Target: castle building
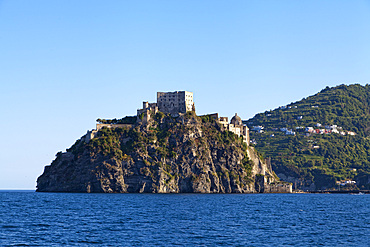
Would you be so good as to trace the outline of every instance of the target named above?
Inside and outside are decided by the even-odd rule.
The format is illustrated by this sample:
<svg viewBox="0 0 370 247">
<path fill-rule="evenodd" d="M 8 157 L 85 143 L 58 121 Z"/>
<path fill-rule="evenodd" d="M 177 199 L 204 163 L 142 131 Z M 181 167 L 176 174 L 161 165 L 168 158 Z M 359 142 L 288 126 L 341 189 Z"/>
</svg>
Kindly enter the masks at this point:
<svg viewBox="0 0 370 247">
<path fill-rule="evenodd" d="M 186 91 L 177 91 L 173 92 L 157 92 L 157 103 L 150 103 L 144 100 L 142 109 L 137 109 L 137 122 L 148 123 L 153 116 L 158 112 L 169 113 L 175 116 L 181 113 L 185 113 L 189 111 L 193 111 L 194 109 L 193 93 Z M 207 115 L 215 119 L 224 129 L 232 132 L 240 137 L 241 135 L 243 138 L 243 142 L 249 145 L 250 140 L 249 137 L 249 128 L 243 123 L 241 118 L 236 114 L 231 118 L 230 124 L 228 121 L 228 117 L 219 117 L 217 112 L 216 114 L 211 114 Z M 101 123 L 96 125 L 96 130 L 88 131 L 86 138 L 86 142 L 94 138 L 94 137 L 99 130 L 104 127 L 111 128 L 122 127 L 126 127 L 130 128 L 133 126 L 130 124 L 103 124 Z"/>
<path fill-rule="evenodd" d="M 192 110 L 194 102 L 193 101 L 193 94 L 192 92 L 184 91 L 176 91 L 174 92 L 157 92 L 157 102 L 158 110 L 164 113 L 169 113 L 174 114 L 181 113 L 185 113 Z"/>
<path fill-rule="evenodd" d="M 235 116 L 233 116 L 230 122 L 230 124 L 224 125 L 228 130 L 239 136 L 242 136 L 243 138 L 243 142 L 247 143 L 249 145 L 250 140 L 249 139 L 249 129 L 246 125 L 242 123 L 242 119 L 235 112 Z M 221 117 L 220 120 L 222 119 Z"/>
<path fill-rule="evenodd" d="M 155 103 L 143 102 L 143 108 L 137 110 L 137 118 L 138 122 L 142 122 L 147 123 L 151 118 L 154 115 L 159 111 L 165 113 L 169 113 L 173 115 L 176 115 L 180 113 L 185 113 L 193 110 L 194 103 L 193 100 L 193 93 L 186 91 L 176 91 L 174 92 L 157 92 L 157 102 Z"/>
<path fill-rule="evenodd" d="M 242 119 L 235 112 L 235 116 L 233 116 L 229 124 L 228 119 L 228 117 L 219 117 L 217 112 L 213 114 L 209 114 L 209 116 L 210 116 L 216 120 L 223 128 L 231 132 L 232 132 L 240 137 L 241 135 L 243 138 L 243 142 L 245 142 L 248 146 L 250 142 L 249 132 L 249 128 L 246 125 L 242 123 Z"/>
<path fill-rule="evenodd" d="M 242 136 L 245 143 L 249 144 L 249 129 L 246 125 L 242 123 L 242 119 L 235 113 L 235 116 L 233 116 L 230 122 L 229 126 L 229 130 L 238 135 L 238 136 Z"/>
<path fill-rule="evenodd" d="M 158 103 L 150 103 L 146 101 L 144 101 L 143 104 L 143 108 L 137 110 L 137 120 L 138 122 L 142 121 L 142 122 L 146 123 L 150 120 L 151 116 L 151 115 L 155 115 L 159 110 L 157 104 Z"/>
</svg>

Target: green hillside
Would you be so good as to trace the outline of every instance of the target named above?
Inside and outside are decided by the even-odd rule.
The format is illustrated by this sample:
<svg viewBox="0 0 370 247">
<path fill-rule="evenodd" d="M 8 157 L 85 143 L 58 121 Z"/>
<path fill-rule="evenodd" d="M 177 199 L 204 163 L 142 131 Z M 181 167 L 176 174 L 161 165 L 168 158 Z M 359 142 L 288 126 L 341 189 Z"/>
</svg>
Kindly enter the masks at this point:
<svg viewBox="0 0 370 247">
<path fill-rule="evenodd" d="M 255 140 L 255 147 L 265 157 L 270 157 L 274 171 L 282 177 L 288 178 L 293 182 L 298 182 L 297 187 L 308 187 L 314 183 L 316 189 L 332 188 L 337 187 L 335 181 L 356 180 L 358 188 L 363 189 L 369 188 L 368 178 L 370 173 L 370 85 L 363 86 L 357 84 L 349 86 L 343 85 L 331 88 L 327 87 L 317 94 L 274 110 L 261 113 L 245 122 L 250 129 L 251 140 Z M 257 131 L 262 128 L 257 126 L 263 126 L 262 131 Z M 353 187 L 356 185 L 349 185 L 345 187 Z"/>
</svg>

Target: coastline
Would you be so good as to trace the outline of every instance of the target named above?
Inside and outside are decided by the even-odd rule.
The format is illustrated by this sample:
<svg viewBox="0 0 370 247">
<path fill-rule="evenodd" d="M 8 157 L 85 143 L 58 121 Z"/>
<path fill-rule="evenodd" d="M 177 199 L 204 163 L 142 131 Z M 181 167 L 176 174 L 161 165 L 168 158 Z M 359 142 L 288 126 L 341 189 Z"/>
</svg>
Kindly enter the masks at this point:
<svg viewBox="0 0 370 247">
<path fill-rule="evenodd" d="M 302 192 L 305 193 L 324 194 L 370 194 L 370 190 L 344 190 L 340 191 L 336 190 L 317 190 L 319 191 L 314 191 Z"/>
</svg>

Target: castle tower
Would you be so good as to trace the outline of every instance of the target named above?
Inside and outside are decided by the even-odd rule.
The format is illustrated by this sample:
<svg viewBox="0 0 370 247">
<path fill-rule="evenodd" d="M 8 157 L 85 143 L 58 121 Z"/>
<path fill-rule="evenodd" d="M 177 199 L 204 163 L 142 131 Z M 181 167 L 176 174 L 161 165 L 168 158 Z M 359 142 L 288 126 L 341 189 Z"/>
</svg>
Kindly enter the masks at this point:
<svg viewBox="0 0 370 247">
<path fill-rule="evenodd" d="M 182 91 L 177 91 L 173 92 L 157 92 L 157 100 L 158 110 L 164 113 L 169 113 L 174 114 L 181 113 L 185 113 L 189 111 L 192 111 L 194 102 L 193 101 L 193 94 L 192 92 Z"/>
</svg>

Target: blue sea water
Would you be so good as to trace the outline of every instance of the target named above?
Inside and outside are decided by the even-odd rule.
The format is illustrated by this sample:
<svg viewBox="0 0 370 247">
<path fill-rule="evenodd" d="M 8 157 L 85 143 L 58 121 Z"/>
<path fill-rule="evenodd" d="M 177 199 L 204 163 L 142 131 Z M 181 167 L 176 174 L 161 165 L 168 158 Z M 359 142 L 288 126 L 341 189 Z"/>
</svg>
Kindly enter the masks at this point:
<svg viewBox="0 0 370 247">
<path fill-rule="evenodd" d="M 370 195 L 328 194 L 84 194 L 64 193 L 0 192 L 0 246 L 7 246 L 174 246 L 370 246 Z"/>
</svg>

